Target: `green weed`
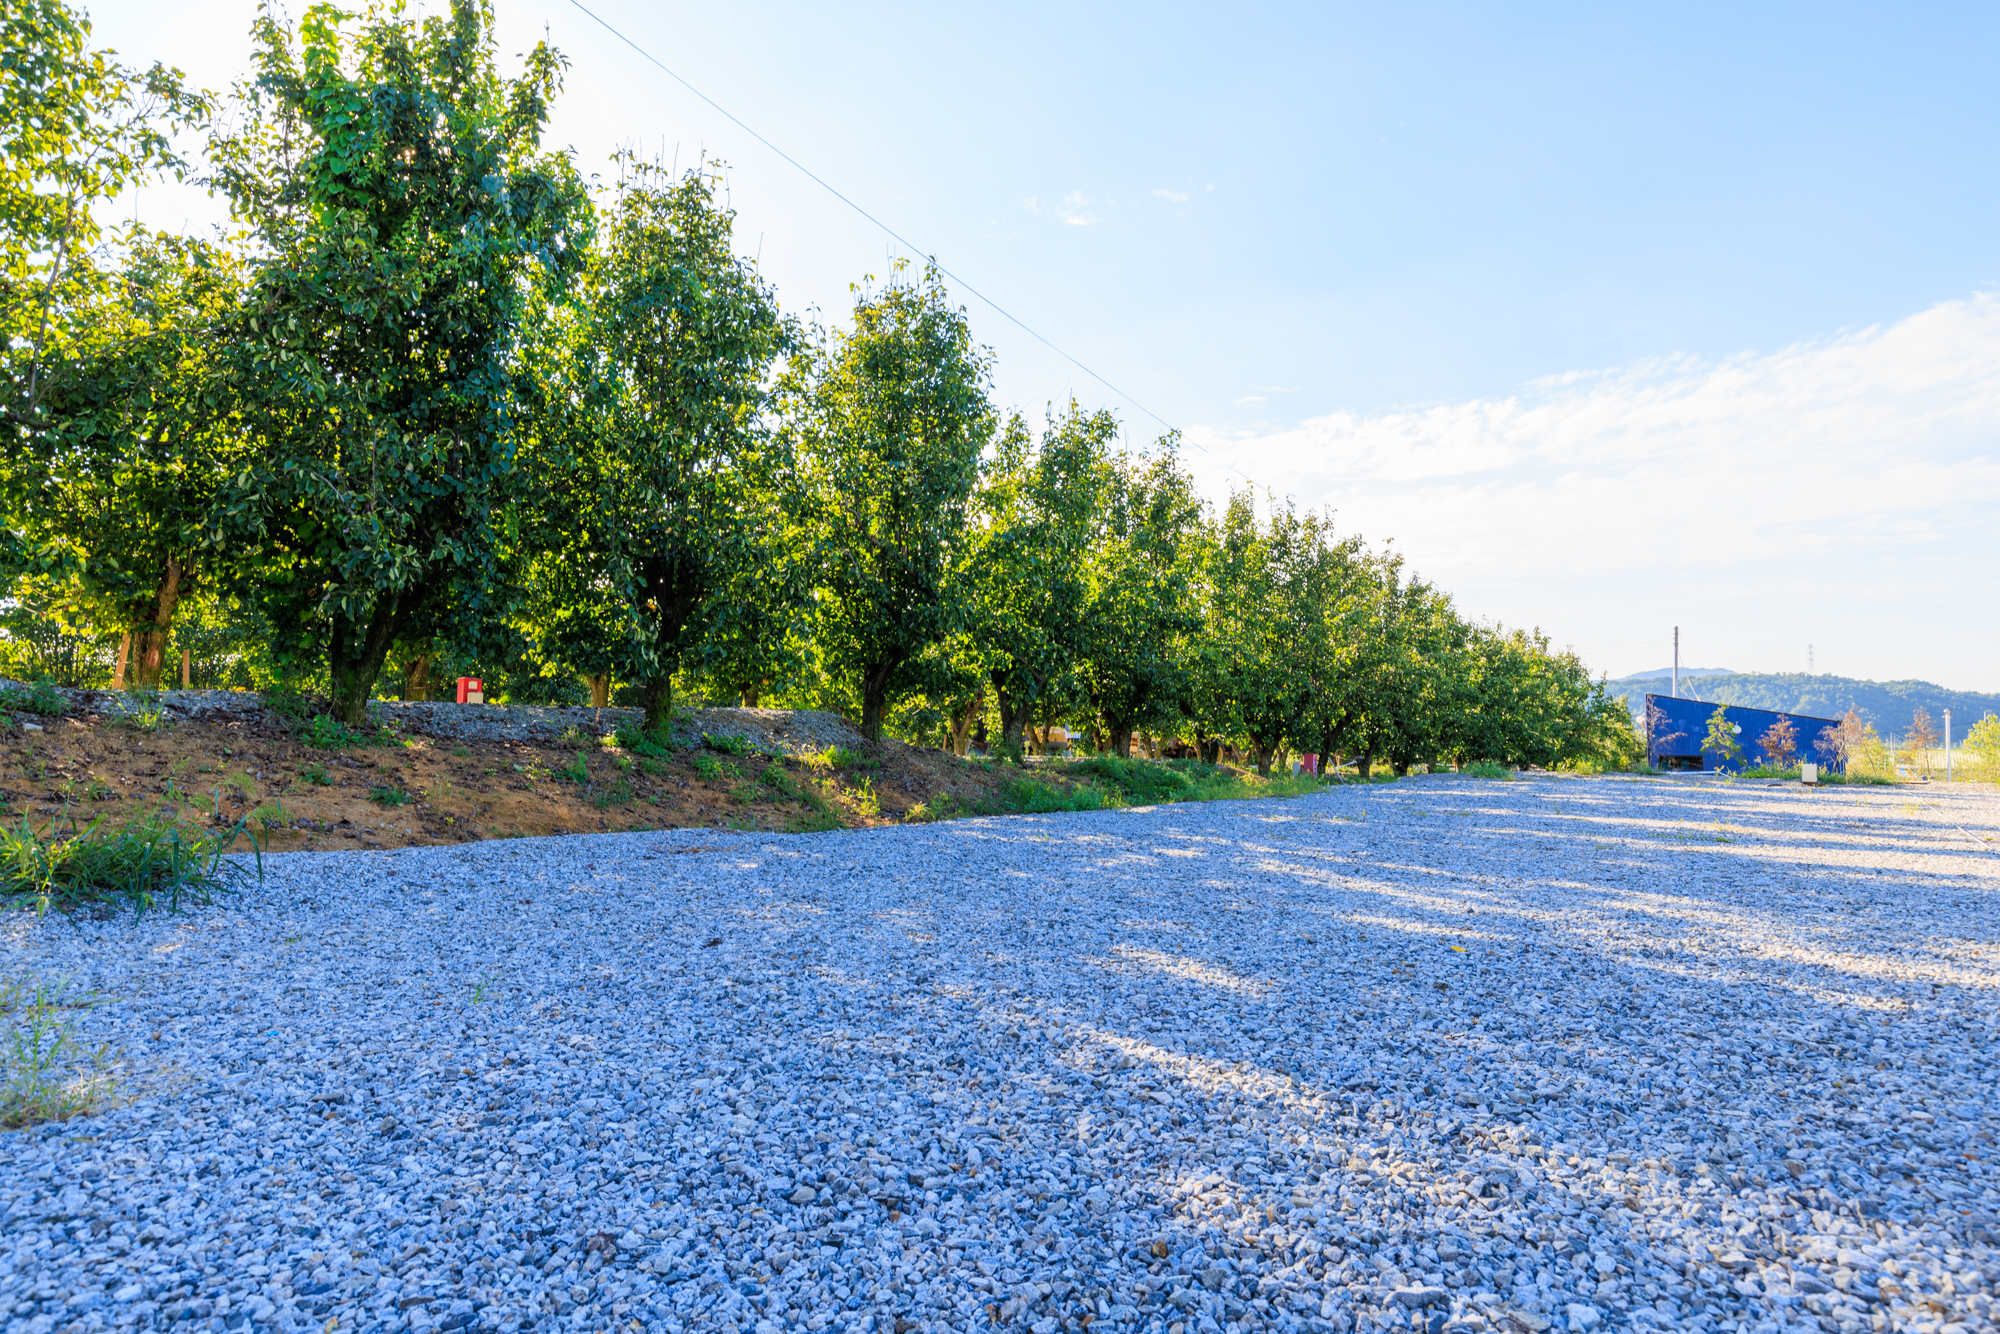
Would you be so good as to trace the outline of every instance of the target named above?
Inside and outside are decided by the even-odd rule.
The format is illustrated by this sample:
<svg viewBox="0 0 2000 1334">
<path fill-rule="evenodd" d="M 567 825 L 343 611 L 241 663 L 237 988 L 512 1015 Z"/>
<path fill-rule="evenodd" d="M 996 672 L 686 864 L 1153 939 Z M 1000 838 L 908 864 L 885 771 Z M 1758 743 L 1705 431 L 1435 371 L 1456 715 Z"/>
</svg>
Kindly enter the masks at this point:
<svg viewBox="0 0 2000 1334">
<path fill-rule="evenodd" d="M 110 1102 L 116 1089 L 108 1071 L 108 1046 L 86 1047 L 77 1037 L 78 1012 L 105 1003 L 107 998 L 88 996 L 74 1002 L 65 998 L 65 986 L 36 984 L 32 989 L 18 981 L 0 989 L 0 1018 L 7 1028 L 0 1042 L 0 1067 L 4 1067 L 5 1084 L 0 1084 L 0 1125 L 10 1129 L 70 1119 L 99 1110 Z"/>
<path fill-rule="evenodd" d="M 37 681 L 27 691 L 10 691 L 0 702 L 0 706 L 10 710 L 46 717 L 58 717 L 67 713 L 69 704 L 51 679 L 45 677 Z"/>
<path fill-rule="evenodd" d="M 301 780 L 310 785 L 319 786 L 330 786 L 332 781 L 329 773 L 325 766 L 317 762 L 312 762 L 302 767 L 299 773 Z"/>
<path fill-rule="evenodd" d="M 261 845 L 243 819 L 224 832 L 188 828 L 177 818 L 158 810 L 146 819 L 107 829 L 100 818 L 79 830 L 71 818 L 65 831 L 53 820 L 37 832 L 24 817 L 15 828 L 0 827 L 0 898 L 17 907 L 32 904 L 39 915 L 52 908 L 68 914 L 118 904 L 130 906 L 136 916 L 157 905 L 176 912 L 185 898 L 207 905 L 217 892 L 229 892 L 248 874 L 241 865 L 224 859 L 240 837 L 247 837 L 256 858 L 257 878 L 262 882 Z"/>
<path fill-rule="evenodd" d="M 1509 774 L 1505 766 L 1493 761 L 1479 761 L 1464 766 L 1459 772 L 1469 776 L 1489 780 L 1508 780 Z"/>
<path fill-rule="evenodd" d="M 260 692 L 260 698 L 266 709 L 280 718 L 297 725 L 303 725 L 310 710 L 308 698 L 295 686 L 285 683 L 275 683 Z"/>
<path fill-rule="evenodd" d="M 579 750 L 570 763 L 553 770 L 554 775 L 582 785 L 590 782 L 585 753 Z"/>
<path fill-rule="evenodd" d="M 300 740 L 304 745 L 318 749 L 339 749 L 362 745 L 367 739 L 363 734 L 347 727 L 329 715 L 319 714 L 314 716 L 301 735 Z"/>
<path fill-rule="evenodd" d="M 627 803 L 634 799 L 634 791 L 629 781 L 622 777 L 609 787 L 591 795 L 590 800 L 592 805 L 601 810 L 611 805 Z"/>
<path fill-rule="evenodd" d="M 370 790 L 368 799 L 386 808 L 402 807 L 410 802 L 411 796 L 407 791 L 392 787 L 375 787 Z"/>
<path fill-rule="evenodd" d="M 880 760 L 863 752 L 835 745 L 824 751 L 806 756 L 805 761 L 808 765 L 822 772 L 850 771 L 879 769 Z"/>
<path fill-rule="evenodd" d="M 729 736 L 704 734 L 703 739 L 704 743 L 709 749 L 723 753 L 740 756 L 752 753 L 756 749 L 747 739 L 739 736 Z"/>
<path fill-rule="evenodd" d="M 735 776 L 735 771 L 729 766 L 706 754 L 698 754 L 693 757 L 693 766 L 701 776 L 708 779 L 721 779 Z"/>
<path fill-rule="evenodd" d="M 671 753 L 670 734 L 664 732 L 648 733 L 636 722 L 627 722 L 619 726 L 610 739 L 617 747 L 642 757 L 662 758 Z"/>
<path fill-rule="evenodd" d="M 558 743 L 567 746 L 581 746 L 589 744 L 591 739 L 579 725 L 570 725 L 558 736 Z"/>
</svg>

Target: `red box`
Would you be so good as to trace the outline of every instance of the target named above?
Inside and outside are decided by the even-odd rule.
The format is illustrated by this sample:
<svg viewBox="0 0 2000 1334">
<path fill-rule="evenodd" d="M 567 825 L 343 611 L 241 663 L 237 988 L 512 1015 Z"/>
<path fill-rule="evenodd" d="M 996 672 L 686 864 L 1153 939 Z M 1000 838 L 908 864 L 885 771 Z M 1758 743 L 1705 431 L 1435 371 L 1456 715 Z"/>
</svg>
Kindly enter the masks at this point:
<svg viewBox="0 0 2000 1334">
<path fill-rule="evenodd" d="M 468 703 L 483 704 L 483 681 L 477 678 L 465 677 L 457 677 L 457 702 L 463 704 Z"/>
</svg>

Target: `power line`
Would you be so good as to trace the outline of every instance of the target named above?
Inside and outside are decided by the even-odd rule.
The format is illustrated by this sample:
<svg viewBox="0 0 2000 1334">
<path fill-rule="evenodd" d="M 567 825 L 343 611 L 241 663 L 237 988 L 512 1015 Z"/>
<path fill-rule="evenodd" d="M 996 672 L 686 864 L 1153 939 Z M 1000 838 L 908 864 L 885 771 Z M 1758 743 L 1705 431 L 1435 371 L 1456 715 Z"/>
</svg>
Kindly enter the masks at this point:
<svg viewBox="0 0 2000 1334">
<path fill-rule="evenodd" d="M 926 254 L 923 248 L 914 244 L 671 69 L 643 47 L 577 0 L 570 0 L 574 6 L 678 84 L 914 254 Z M 1171 431 L 1180 432 L 1176 426 L 1064 350 L 940 263 L 931 255 L 931 263 L 954 283 L 1124 400 Z M 1249 476 L 1193 441 L 1186 442 L 1248 480 Z"/>
</svg>

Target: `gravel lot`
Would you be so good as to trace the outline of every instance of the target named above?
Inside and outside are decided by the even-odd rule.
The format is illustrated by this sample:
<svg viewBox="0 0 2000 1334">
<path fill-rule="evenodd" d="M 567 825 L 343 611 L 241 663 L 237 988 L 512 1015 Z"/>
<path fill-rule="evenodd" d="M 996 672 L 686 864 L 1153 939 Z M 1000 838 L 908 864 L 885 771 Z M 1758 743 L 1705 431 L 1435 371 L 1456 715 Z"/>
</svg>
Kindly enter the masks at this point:
<svg viewBox="0 0 2000 1334">
<path fill-rule="evenodd" d="M 1460 1329 L 1991 1330 L 1999 1271 L 1993 1056 L 2000 805 L 1991 788 L 1820 791 L 1682 780 L 1540 778 L 1503 783 L 1435 777 L 1302 799 L 978 821 L 788 838 L 689 831 L 286 857 L 230 907 L 133 922 L 4 924 L 5 975 L 62 978 L 111 998 L 84 1021 L 118 1056 L 130 1103 L 88 1121 L 0 1135 L 0 1318 L 7 1330 L 664 1329 L 1058 1330 Z"/>
</svg>

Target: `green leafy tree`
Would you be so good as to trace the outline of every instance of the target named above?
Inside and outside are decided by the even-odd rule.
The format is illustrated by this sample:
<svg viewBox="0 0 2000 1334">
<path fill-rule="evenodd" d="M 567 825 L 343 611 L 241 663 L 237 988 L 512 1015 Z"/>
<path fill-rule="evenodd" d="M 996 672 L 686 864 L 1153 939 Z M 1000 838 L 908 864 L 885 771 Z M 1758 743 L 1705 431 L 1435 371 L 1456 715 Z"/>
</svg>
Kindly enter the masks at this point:
<svg viewBox="0 0 2000 1334">
<path fill-rule="evenodd" d="M 1039 708 L 1057 706 L 1060 684 L 1074 671 L 1085 650 L 1089 585 L 1087 567 L 1108 483 L 1109 447 L 1117 433 L 1117 420 L 1108 412 L 1085 413 L 1073 400 L 1060 418 L 1052 416 L 1038 443 L 1018 416 L 1009 421 L 977 496 L 974 535 L 965 550 L 963 569 L 973 640 L 990 681 L 999 716 L 999 751 L 1020 755 L 1023 729 Z"/>
<path fill-rule="evenodd" d="M 490 11 L 476 0 L 454 0 L 447 15 L 414 21 L 383 5 L 355 17 L 322 3 L 308 8 L 295 36 L 266 11 L 255 24 L 257 77 L 241 92 L 238 125 L 212 142 L 218 178 L 254 248 L 254 278 L 239 339 L 246 414 L 266 453 L 240 487 L 257 587 L 268 619 L 289 637 L 289 652 L 325 661 L 335 715 L 358 723 L 393 645 L 443 607 L 461 622 L 498 616 L 496 517 L 514 461 L 514 380 L 524 309 L 535 287 L 573 274 L 590 232 L 586 197 L 566 156 L 540 153 L 539 138 L 561 65 L 555 51 L 538 44 L 519 78 L 503 79 L 495 67 Z"/>
<path fill-rule="evenodd" d="M 792 471 L 782 454 L 788 440 L 764 424 L 769 371 L 792 336 L 767 285 L 731 249 L 733 215 L 715 203 L 713 174 L 702 168 L 673 179 L 631 158 L 600 230 L 603 239 L 573 300 L 548 313 L 548 335 L 530 359 L 536 427 L 521 476 L 537 499 L 523 499 L 533 514 L 528 583 L 539 592 L 544 612 L 534 617 L 543 653 L 576 663 L 586 676 L 616 676 L 637 686 L 649 729 L 666 725 L 672 713 L 674 677 L 684 669 L 732 676 L 739 693 L 750 695 L 786 662 L 790 623 L 804 602 L 803 569 L 787 503 Z"/>
<path fill-rule="evenodd" d="M 1104 516 L 1085 568 L 1087 602 L 1082 619 L 1084 639 L 1079 673 L 1091 706 L 1117 756 L 1129 759 L 1132 733 L 1140 727 L 1162 729 L 1176 724 L 1192 707 L 1191 641 L 1203 625 L 1196 584 L 1206 558 L 1204 514 L 1191 477 L 1178 466 L 1175 437 L 1163 438 L 1154 457 L 1144 462 L 1120 455 L 1113 463 Z"/>
<path fill-rule="evenodd" d="M 1702 744 L 1704 751 L 1717 753 L 1721 758 L 1718 766 L 1725 770 L 1732 764 L 1740 766 L 1744 760 L 1744 752 L 1737 738 L 1737 728 L 1727 719 L 1726 708 L 1718 706 L 1708 720 Z"/>
<path fill-rule="evenodd" d="M 227 492 L 256 454 L 255 443 L 240 426 L 223 362 L 243 290 L 243 266 L 227 253 L 198 242 L 140 233 L 133 238 L 124 267 L 108 281 L 95 310 L 96 328 L 72 345 L 63 372 L 42 394 L 47 429 L 21 433 L 5 469 L 9 513 L 19 541 L 20 565 L 39 574 L 73 581 L 94 625 L 131 638 L 129 686 L 158 688 L 177 607 L 199 589 L 228 544 Z"/>
<path fill-rule="evenodd" d="M 90 25 L 82 13 L 59 0 L 6 0 L 0 7 L 0 369 L 0 418 L 16 434 L 47 429 L 45 394 L 61 385 L 77 341 L 90 336 L 108 272 L 98 208 L 129 187 L 164 173 L 182 176 L 189 166 L 172 146 L 173 131 L 202 123 L 210 112 L 209 99 L 185 86 L 180 71 L 156 64 L 145 73 L 117 63 L 114 52 L 89 49 Z"/>
<path fill-rule="evenodd" d="M 995 416 L 988 400 L 989 356 L 974 346 L 963 310 L 951 307 L 934 269 L 915 282 L 902 280 L 900 264 L 888 285 L 858 294 L 852 328 L 803 347 L 785 375 L 789 426 L 797 443 L 813 529 L 821 542 L 814 631 L 826 668 L 851 680 L 860 705 L 862 732 L 877 741 L 892 699 L 923 684 L 919 659 L 962 627 L 967 613 L 952 575 L 967 541 L 968 510 L 982 452 L 995 431 Z"/>
</svg>

